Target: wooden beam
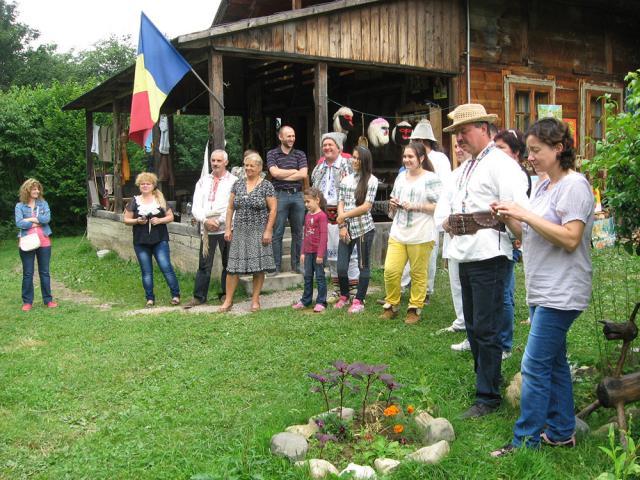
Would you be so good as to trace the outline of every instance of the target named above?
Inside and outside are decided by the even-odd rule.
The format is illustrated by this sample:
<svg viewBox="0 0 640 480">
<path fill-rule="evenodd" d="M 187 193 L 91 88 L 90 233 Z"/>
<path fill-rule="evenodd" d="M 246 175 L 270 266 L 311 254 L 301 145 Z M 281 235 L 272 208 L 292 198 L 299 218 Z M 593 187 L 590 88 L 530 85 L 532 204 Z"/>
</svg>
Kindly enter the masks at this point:
<svg viewBox="0 0 640 480">
<path fill-rule="evenodd" d="M 87 192 L 87 214 L 91 211 L 92 202 L 91 199 L 91 191 L 88 183 L 94 180 L 94 171 L 93 156 L 91 151 L 93 138 L 93 113 L 85 110 L 85 122 L 86 144 L 85 150 L 86 166 Z"/>
<path fill-rule="evenodd" d="M 314 77 L 315 83 L 313 92 L 314 100 L 314 141 L 313 150 L 314 154 L 313 163 L 317 162 L 322 155 L 322 151 L 320 142 L 322 135 L 327 132 L 328 126 L 328 87 L 327 74 L 328 70 L 327 63 L 316 63 Z M 312 165 L 308 166 L 311 170 Z"/>
<path fill-rule="evenodd" d="M 298 10 L 302 8 L 302 1 L 300 0 L 292 0 L 292 10 Z"/>
<path fill-rule="evenodd" d="M 114 100 L 113 107 L 113 124 L 112 137 L 114 141 L 113 156 L 114 178 L 114 213 L 121 213 L 123 210 L 123 196 L 121 180 L 121 157 L 119 145 L 119 139 L 121 127 L 121 123 L 120 106 L 118 102 Z"/>
<path fill-rule="evenodd" d="M 225 137 L 224 126 L 224 110 L 218 103 L 213 96 L 209 95 L 209 112 L 210 116 L 209 127 L 209 135 L 210 151 L 217 149 L 224 149 L 224 141 Z M 223 78 L 223 58 L 221 54 L 211 49 L 210 53 L 208 67 L 208 83 L 210 88 L 220 101 L 224 103 Z"/>
<path fill-rule="evenodd" d="M 383 0 L 339 0 L 292 11 L 282 12 L 262 17 L 247 19 L 213 27 L 202 31 L 180 36 L 171 42 L 178 46 L 182 47 L 191 42 L 215 37 L 225 35 L 229 33 L 241 31 L 268 25 L 286 22 L 307 17 L 320 15 L 345 9 L 381 2 Z"/>
</svg>

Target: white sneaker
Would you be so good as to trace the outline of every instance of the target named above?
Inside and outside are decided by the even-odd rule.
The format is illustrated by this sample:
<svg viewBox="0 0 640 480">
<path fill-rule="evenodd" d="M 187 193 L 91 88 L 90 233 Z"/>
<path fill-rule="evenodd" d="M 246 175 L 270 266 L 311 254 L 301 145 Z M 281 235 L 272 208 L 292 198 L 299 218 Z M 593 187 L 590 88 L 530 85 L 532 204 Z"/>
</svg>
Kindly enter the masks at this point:
<svg viewBox="0 0 640 480">
<path fill-rule="evenodd" d="M 470 344 L 468 340 L 469 339 L 466 339 L 460 343 L 456 344 L 452 344 L 451 346 L 451 350 L 461 352 L 470 350 Z"/>
<path fill-rule="evenodd" d="M 503 361 L 511 357 L 512 356 L 512 352 L 510 351 L 503 351 L 502 354 L 502 359 Z"/>
<path fill-rule="evenodd" d="M 464 328 L 460 329 L 456 328 L 453 325 L 453 324 L 448 327 L 440 329 L 441 330 L 436 331 L 437 336 L 438 335 L 446 333 L 452 333 L 463 332 L 467 330 Z"/>
</svg>

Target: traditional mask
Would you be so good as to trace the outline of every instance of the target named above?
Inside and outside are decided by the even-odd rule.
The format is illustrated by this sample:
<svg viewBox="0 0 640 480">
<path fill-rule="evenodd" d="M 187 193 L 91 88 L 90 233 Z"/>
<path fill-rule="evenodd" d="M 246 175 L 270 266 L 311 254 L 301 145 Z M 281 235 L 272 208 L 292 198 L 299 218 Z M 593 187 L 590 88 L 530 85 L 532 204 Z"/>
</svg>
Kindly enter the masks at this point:
<svg viewBox="0 0 640 480">
<path fill-rule="evenodd" d="M 347 107 L 341 107 L 333 116 L 333 125 L 334 131 L 342 133 L 346 133 L 354 128 L 353 119 L 353 114 L 352 110 Z"/>
<path fill-rule="evenodd" d="M 370 143 L 373 147 L 381 147 L 385 145 L 389 142 L 389 125 L 388 121 L 383 118 L 376 118 L 370 122 L 368 129 L 368 136 Z"/>
<path fill-rule="evenodd" d="M 407 145 L 410 141 L 411 135 L 413 131 L 413 128 L 409 122 L 404 121 L 397 124 L 394 128 L 392 133 L 393 141 L 397 144 L 402 146 Z"/>
</svg>

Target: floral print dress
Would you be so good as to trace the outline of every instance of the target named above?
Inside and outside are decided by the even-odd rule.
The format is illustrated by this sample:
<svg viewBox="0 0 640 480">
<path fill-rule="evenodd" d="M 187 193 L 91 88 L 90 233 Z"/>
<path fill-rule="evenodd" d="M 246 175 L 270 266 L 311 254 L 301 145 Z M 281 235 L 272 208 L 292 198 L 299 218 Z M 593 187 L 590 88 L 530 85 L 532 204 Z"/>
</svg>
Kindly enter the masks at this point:
<svg viewBox="0 0 640 480">
<path fill-rule="evenodd" d="M 233 235 L 230 246 L 227 268 L 228 272 L 234 274 L 249 274 L 263 272 L 270 272 L 275 270 L 275 263 L 271 244 L 263 245 L 262 238 L 268 220 L 269 212 L 266 201 L 267 197 L 275 197 L 275 190 L 272 184 L 267 180 L 262 180 L 251 192 L 247 192 L 246 180 L 238 180 L 233 186 L 231 192 L 235 194 L 234 203 Z"/>
</svg>

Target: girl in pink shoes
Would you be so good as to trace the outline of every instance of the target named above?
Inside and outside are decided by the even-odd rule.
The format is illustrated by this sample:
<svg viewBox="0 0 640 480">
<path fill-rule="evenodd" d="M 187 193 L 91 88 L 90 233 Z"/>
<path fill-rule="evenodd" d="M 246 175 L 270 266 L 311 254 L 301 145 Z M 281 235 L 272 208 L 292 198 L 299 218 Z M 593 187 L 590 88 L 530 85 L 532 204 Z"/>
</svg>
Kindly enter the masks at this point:
<svg viewBox="0 0 640 480">
<path fill-rule="evenodd" d="M 327 249 L 328 227 L 328 218 L 325 212 L 326 202 L 321 191 L 316 188 L 310 188 L 304 191 L 304 203 L 307 210 L 304 226 L 302 251 L 300 262 L 304 269 L 304 290 L 301 299 L 293 305 L 294 309 L 299 310 L 309 306 L 312 302 L 313 292 L 313 280 L 315 275 L 318 290 L 314 312 L 321 313 L 326 309 L 327 301 L 327 287 L 324 268 Z"/>
</svg>

